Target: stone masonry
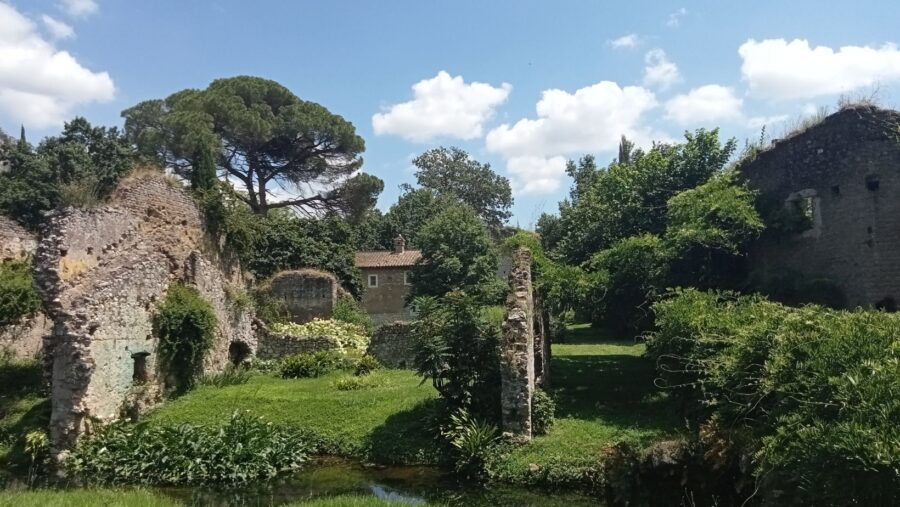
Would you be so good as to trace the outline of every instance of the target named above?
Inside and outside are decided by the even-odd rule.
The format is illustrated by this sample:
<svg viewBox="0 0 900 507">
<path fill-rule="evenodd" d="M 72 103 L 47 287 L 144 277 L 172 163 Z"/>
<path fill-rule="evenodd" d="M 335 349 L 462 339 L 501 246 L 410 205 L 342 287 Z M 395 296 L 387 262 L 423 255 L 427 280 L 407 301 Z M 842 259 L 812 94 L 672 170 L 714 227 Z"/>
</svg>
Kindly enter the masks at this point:
<svg viewBox="0 0 900 507">
<path fill-rule="evenodd" d="M 39 313 L 34 316 L 12 325 L 0 328 L 0 356 L 7 355 L 19 358 L 35 359 L 39 357 L 42 344 L 42 337 L 50 332 L 52 323 L 43 313 Z M 7 217 L 0 216 L 0 261 L 27 260 L 32 256 L 37 245 L 37 241 L 31 233 Z"/>
<path fill-rule="evenodd" d="M 336 277 L 328 273 L 312 269 L 303 269 L 280 272 L 273 277 L 270 283 L 270 290 L 274 296 L 284 299 L 291 321 L 300 324 L 309 322 L 316 318 L 325 319 L 330 319 L 341 292 L 340 285 Z"/>
<path fill-rule="evenodd" d="M 271 330 L 259 320 L 255 324 L 258 341 L 258 347 L 256 353 L 257 358 L 263 360 L 277 360 L 291 355 L 304 353 L 312 353 L 325 350 L 342 350 L 342 346 L 336 338 L 328 336 L 297 336 L 285 333 L 278 333 Z"/>
<path fill-rule="evenodd" d="M 414 364 L 414 338 L 412 332 L 413 323 L 399 321 L 381 326 L 373 333 L 366 353 L 373 357 L 386 366 L 392 368 L 412 368 Z"/>
<path fill-rule="evenodd" d="M 773 142 L 773 146 L 739 168 L 751 186 L 760 192 L 760 202 L 769 207 L 781 206 L 807 215 L 813 227 L 793 234 L 767 234 L 750 250 L 750 268 L 764 279 L 781 271 L 795 272 L 804 276 L 830 279 L 842 289 L 849 307 L 878 305 L 890 308 L 900 301 L 900 112 L 865 106 L 843 109 L 804 131 L 786 139 Z"/>
<path fill-rule="evenodd" d="M 531 277 L 531 252 L 523 247 L 514 252 L 512 268 L 509 275 L 510 293 L 507 299 L 501 348 L 501 402 L 502 430 L 505 437 L 519 441 L 530 441 L 532 437 L 531 404 L 535 386 L 534 326 L 535 313 Z"/>
<path fill-rule="evenodd" d="M 228 289 L 244 283 L 239 265 L 223 254 L 216 239 L 207 234 L 201 212 L 179 184 L 153 172 L 134 176 L 122 182 L 107 205 L 89 210 L 68 209 L 51 216 L 35 255 L 35 279 L 54 324 L 52 335 L 45 339 L 44 354 L 51 381 L 51 445 L 54 455 L 72 446 L 82 432 L 89 431 L 93 420 L 110 421 L 157 402 L 167 387 L 165 372 L 160 372 L 152 320 L 157 303 L 163 299 L 169 286 L 176 283 L 192 284 L 211 305 L 218 319 L 215 342 L 204 363 L 204 371 L 218 371 L 229 363 L 229 351 L 237 348 L 252 351 L 256 349 L 251 315 L 228 302 Z"/>
</svg>

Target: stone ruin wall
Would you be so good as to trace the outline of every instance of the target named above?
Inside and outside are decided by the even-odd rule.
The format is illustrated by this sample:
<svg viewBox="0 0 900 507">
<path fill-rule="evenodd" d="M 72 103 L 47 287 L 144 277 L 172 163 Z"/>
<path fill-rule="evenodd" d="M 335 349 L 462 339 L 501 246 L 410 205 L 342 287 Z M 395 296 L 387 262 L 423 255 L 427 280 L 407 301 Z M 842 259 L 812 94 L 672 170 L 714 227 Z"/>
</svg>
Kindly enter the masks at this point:
<svg viewBox="0 0 900 507">
<path fill-rule="evenodd" d="M 157 351 L 158 339 L 153 335 L 152 318 L 156 306 L 164 297 L 169 286 L 179 282 L 193 285 L 214 309 L 218 321 L 215 341 L 204 362 L 204 371 L 221 370 L 229 361 L 229 349 L 234 342 L 251 351 L 257 348 L 250 315 L 229 305 L 225 288 L 244 284 L 239 266 L 220 255 L 218 244 L 206 234 L 202 217 L 192 198 L 175 183 L 158 174 L 136 176 L 122 183 L 107 205 L 89 210 L 67 209 L 51 217 L 35 255 L 36 281 L 54 323 L 52 335 L 44 340 L 44 361 L 51 380 L 51 444 L 55 453 L 70 447 L 93 420 L 110 421 L 159 401 L 167 380 L 158 372 Z M 147 379 L 136 379 L 136 361 L 145 362 Z"/>
<path fill-rule="evenodd" d="M 52 323 L 43 313 L 39 313 L 23 321 L 0 329 L 0 356 L 5 355 L 23 359 L 34 359 L 40 356 L 43 335 L 50 333 Z M 37 241 L 34 235 L 7 217 L 0 216 L 0 261 L 27 260 L 33 255 L 37 245 Z"/>
<path fill-rule="evenodd" d="M 292 322 L 301 324 L 309 322 L 316 318 L 323 319 L 330 319 L 342 290 L 338 281 L 332 274 L 312 269 L 282 271 L 275 275 L 270 282 L 270 290 L 273 295 L 284 299 Z"/>
<path fill-rule="evenodd" d="M 412 331 L 413 323 L 403 322 L 396 322 L 383 325 L 376 329 L 372 336 L 366 354 L 373 357 L 388 368 L 413 368 L 415 355 L 413 346 L 414 342 Z"/>
<path fill-rule="evenodd" d="M 260 322 L 256 322 L 256 330 L 258 341 L 258 345 L 255 356 L 257 359 L 269 361 L 282 359 L 290 355 L 312 353 L 325 350 L 338 350 L 342 348 L 341 344 L 336 338 L 327 336 L 297 336 L 284 333 L 277 333 L 269 329 Z"/>
</svg>

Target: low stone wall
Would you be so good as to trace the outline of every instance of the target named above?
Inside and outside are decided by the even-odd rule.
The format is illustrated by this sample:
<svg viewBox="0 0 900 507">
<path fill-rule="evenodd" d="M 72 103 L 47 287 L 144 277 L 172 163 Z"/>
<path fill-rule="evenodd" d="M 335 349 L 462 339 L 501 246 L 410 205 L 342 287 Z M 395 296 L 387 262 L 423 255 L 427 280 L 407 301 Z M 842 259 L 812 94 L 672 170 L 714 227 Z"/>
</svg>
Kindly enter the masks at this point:
<svg viewBox="0 0 900 507">
<path fill-rule="evenodd" d="M 371 338 L 366 354 L 373 357 L 386 366 L 392 368 L 413 368 L 415 354 L 414 347 L 413 324 L 408 322 L 396 322 L 378 327 Z"/>
<path fill-rule="evenodd" d="M 257 343 L 256 358 L 263 360 L 277 360 L 295 354 L 312 353 L 324 350 L 342 350 L 341 344 L 334 337 L 322 336 L 298 336 L 282 333 L 275 333 L 260 323 L 257 323 Z"/>
</svg>

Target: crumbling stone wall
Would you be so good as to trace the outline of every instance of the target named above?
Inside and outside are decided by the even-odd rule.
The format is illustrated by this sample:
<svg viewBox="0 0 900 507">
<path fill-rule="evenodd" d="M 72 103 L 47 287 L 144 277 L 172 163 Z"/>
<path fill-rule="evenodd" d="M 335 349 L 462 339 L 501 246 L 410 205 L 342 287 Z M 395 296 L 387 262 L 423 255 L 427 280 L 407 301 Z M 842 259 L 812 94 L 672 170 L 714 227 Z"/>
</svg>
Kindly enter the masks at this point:
<svg viewBox="0 0 900 507">
<path fill-rule="evenodd" d="M 12 220 L 4 216 L 0 216 L 0 261 L 23 259 L 31 255 L 34 251 L 37 245 L 37 241 L 32 234 Z"/>
<path fill-rule="evenodd" d="M 534 305 L 531 278 L 531 251 L 521 248 L 514 252 L 512 268 L 509 275 L 510 291 L 506 304 L 506 314 L 503 324 L 503 336 L 501 348 L 501 401 L 502 431 L 507 437 L 528 442 L 532 437 L 531 404 L 535 387 L 534 342 Z"/>
<path fill-rule="evenodd" d="M 270 288 L 272 294 L 285 300 L 291 321 L 300 324 L 309 322 L 316 318 L 325 319 L 330 319 L 340 294 L 340 285 L 335 275 L 312 269 L 304 269 L 280 272 L 271 279 Z"/>
<path fill-rule="evenodd" d="M 366 353 L 373 357 L 386 366 L 392 368 L 413 368 L 415 353 L 413 348 L 414 340 L 412 332 L 413 326 L 411 322 L 397 322 L 383 325 L 376 329 L 372 336 Z"/>
<path fill-rule="evenodd" d="M 42 337 L 50 332 L 51 322 L 42 312 L 21 322 L 8 326 L 0 327 L 0 355 L 10 355 L 14 357 L 33 359 L 39 357 L 42 344 Z M 7 217 L 0 216 L 0 261 L 23 260 L 30 258 L 33 254 L 37 244 L 36 238 L 28 231 Z"/>
<path fill-rule="evenodd" d="M 900 112 L 870 107 L 850 107 L 825 118 L 821 123 L 787 139 L 774 141 L 771 147 L 740 168 L 752 187 L 759 190 L 762 206 L 789 207 L 796 201 L 811 206 L 813 228 L 794 234 L 767 234 L 751 249 L 750 266 L 757 275 L 765 278 L 780 271 L 789 271 L 810 277 L 826 277 L 842 287 L 849 306 L 869 306 L 888 299 L 900 301 L 900 165 Z"/>
<path fill-rule="evenodd" d="M 238 286 L 244 282 L 238 265 L 220 252 L 217 241 L 206 233 L 202 215 L 191 197 L 180 186 L 157 173 L 148 173 L 125 180 L 105 206 L 89 210 L 68 209 L 50 217 L 35 256 L 35 279 L 54 324 L 52 335 L 45 339 L 44 355 L 51 381 L 51 443 L 54 453 L 69 448 L 94 420 L 109 421 L 157 402 L 166 387 L 164 372 L 160 372 L 152 320 L 157 303 L 164 298 L 169 285 L 180 282 L 193 285 L 212 306 L 217 317 L 216 339 L 202 366 L 206 372 L 219 370 L 229 363 L 229 349 L 235 342 L 255 351 L 256 345 L 251 315 L 229 304 L 226 293 L 229 285 Z"/>
<path fill-rule="evenodd" d="M 277 333 L 269 329 L 260 322 L 257 322 L 258 347 L 256 353 L 257 358 L 263 360 L 277 360 L 294 354 L 307 353 L 312 353 L 325 350 L 339 350 L 343 348 L 337 338 L 326 336 L 297 336 L 284 333 Z"/>
</svg>

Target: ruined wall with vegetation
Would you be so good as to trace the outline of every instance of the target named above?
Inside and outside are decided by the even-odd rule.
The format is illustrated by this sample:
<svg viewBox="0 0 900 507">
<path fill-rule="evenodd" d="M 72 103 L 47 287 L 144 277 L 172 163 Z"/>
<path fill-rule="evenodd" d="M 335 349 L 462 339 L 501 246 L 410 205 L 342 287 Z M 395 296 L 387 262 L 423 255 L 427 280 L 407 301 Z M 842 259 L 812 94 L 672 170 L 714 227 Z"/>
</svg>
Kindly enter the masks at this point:
<svg viewBox="0 0 900 507">
<path fill-rule="evenodd" d="M 106 205 L 88 210 L 67 209 L 50 217 L 35 256 L 35 279 L 54 324 L 52 335 L 45 340 L 45 361 L 51 377 L 51 442 L 55 452 L 69 448 L 94 419 L 108 421 L 158 401 L 166 385 L 166 372 L 160 372 L 153 323 L 154 310 L 173 283 L 192 285 L 212 306 L 218 321 L 214 343 L 203 364 L 204 371 L 220 370 L 229 362 L 229 348 L 238 343 L 252 351 L 256 349 L 251 315 L 228 300 L 229 289 L 244 284 L 239 266 L 221 253 L 218 242 L 206 233 L 202 215 L 191 197 L 176 183 L 155 172 L 146 172 L 124 180 Z"/>
<path fill-rule="evenodd" d="M 50 332 L 51 322 L 43 313 L 39 312 L 18 322 L 4 326 L 0 326 L 0 356 L 7 356 L 30 359 L 39 357 L 42 346 L 42 337 Z M 33 254 L 37 245 L 37 241 L 34 235 L 7 217 L 0 216 L 0 263 L 14 261 L 29 261 Z"/>
<path fill-rule="evenodd" d="M 256 357 L 261 360 L 278 360 L 294 354 L 311 353 L 326 350 L 338 350 L 342 348 L 341 343 L 335 337 L 327 336 L 297 336 L 286 333 L 280 333 L 270 330 L 262 322 L 257 322 L 256 331 L 258 342 Z"/>
<path fill-rule="evenodd" d="M 846 107 L 814 125 L 785 139 L 773 141 L 773 146 L 741 165 L 740 170 L 760 193 L 759 204 L 770 229 L 752 249 L 750 259 L 751 268 L 758 277 L 770 278 L 786 270 L 810 278 L 821 278 L 833 281 L 843 290 L 847 306 L 870 305 L 900 300 L 900 113 L 869 106 Z M 785 217 L 804 224 L 784 227 Z"/>
<path fill-rule="evenodd" d="M 340 284 L 334 275 L 313 269 L 301 269 L 281 272 L 275 275 L 270 282 L 269 289 L 273 296 L 283 299 L 291 322 L 300 323 L 307 323 L 316 318 L 326 320 L 331 318 L 341 290 Z"/>
</svg>

